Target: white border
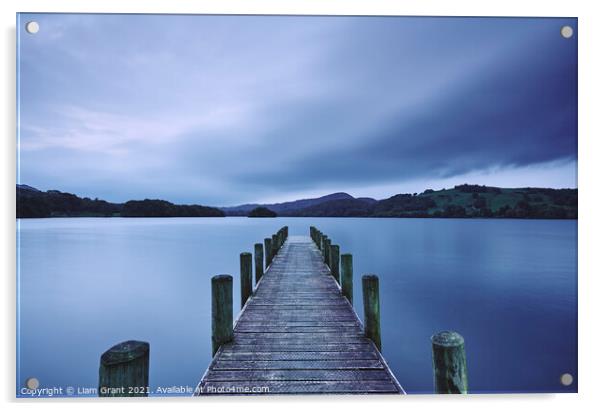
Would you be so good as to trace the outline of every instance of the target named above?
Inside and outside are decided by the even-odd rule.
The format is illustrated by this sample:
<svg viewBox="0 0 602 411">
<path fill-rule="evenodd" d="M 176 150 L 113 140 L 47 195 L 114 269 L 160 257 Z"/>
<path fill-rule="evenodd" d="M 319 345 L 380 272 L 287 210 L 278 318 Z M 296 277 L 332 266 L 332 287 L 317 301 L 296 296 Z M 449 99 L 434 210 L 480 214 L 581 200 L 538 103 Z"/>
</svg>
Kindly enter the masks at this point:
<svg viewBox="0 0 602 411">
<path fill-rule="evenodd" d="M 2 31 L 2 97 L 0 101 L 2 117 L 2 200 L 0 204 L 2 218 L 1 257 L 4 286 L 2 298 L 2 349 L 4 370 L 0 375 L 0 395 L 11 409 L 15 404 L 15 221 L 14 214 L 16 169 L 15 160 L 15 12 L 105 12 L 265 14 L 447 15 L 474 16 L 558 16 L 579 18 L 579 201 L 579 394 L 543 395 L 477 395 L 466 398 L 422 396 L 407 396 L 402 399 L 387 397 L 326 397 L 210 398 L 202 400 L 174 399 L 143 401 L 111 401 L 111 407 L 124 408 L 139 407 L 145 409 L 164 408 L 167 401 L 190 407 L 221 407 L 227 404 L 246 409 L 304 409 L 324 403 L 329 407 L 352 409 L 370 407 L 392 409 L 407 407 L 414 409 L 435 409 L 443 406 L 449 409 L 506 410 L 510 407 L 555 410 L 593 405 L 600 380 L 600 356 L 598 346 L 602 340 L 599 327 L 600 297 L 600 278 L 602 271 L 597 255 L 599 249 L 601 189 L 595 176 L 602 175 L 599 147 L 602 136 L 600 106 L 596 104 L 602 94 L 600 85 L 602 38 L 602 19 L 593 1 L 565 0 L 531 1 L 525 0 L 485 1 L 463 0 L 320 0 L 270 0 L 170 1 L 148 0 L 89 0 L 77 2 L 65 0 L 44 1 L 40 0 L 4 0 L 0 2 Z M 17 402 L 59 409 L 82 406 L 101 407 L 107 406 L 106 401 L 56 400 L 26 400 Z"/>
</svg>

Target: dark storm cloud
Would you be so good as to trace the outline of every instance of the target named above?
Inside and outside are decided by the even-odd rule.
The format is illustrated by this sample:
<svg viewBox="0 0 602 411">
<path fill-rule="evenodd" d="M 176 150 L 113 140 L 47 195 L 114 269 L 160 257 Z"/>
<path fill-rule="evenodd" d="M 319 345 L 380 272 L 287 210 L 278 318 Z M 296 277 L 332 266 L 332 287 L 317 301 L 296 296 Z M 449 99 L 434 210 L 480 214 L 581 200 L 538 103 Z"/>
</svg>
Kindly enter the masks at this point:
<svg viewBox="0 0 602 411">
<path fill-rule="evenodd" d="M 117 200 L 146 197 L 162 197 L 173 201 L 218 204 L 293 197 L 304 192 L 325 192 L 375 186 L 372 195 L 383 197 L 393 193 L 375 187 L 393 185 L 398 192 L 420 180 L 436 181 L 494 169 L 514 170 L 503 184 L 563 186 L 574 176 L 553 165 L 576 161 L 576 39 L 563 39 L 558 32 L 563 24 L 577 25 L 573 19 L 346 18 L 175 16 L 135 16 L 37 15 L 46 36 L 21 38 L 21 181 L 44 189 L 55 188 Z"/>
</svg>

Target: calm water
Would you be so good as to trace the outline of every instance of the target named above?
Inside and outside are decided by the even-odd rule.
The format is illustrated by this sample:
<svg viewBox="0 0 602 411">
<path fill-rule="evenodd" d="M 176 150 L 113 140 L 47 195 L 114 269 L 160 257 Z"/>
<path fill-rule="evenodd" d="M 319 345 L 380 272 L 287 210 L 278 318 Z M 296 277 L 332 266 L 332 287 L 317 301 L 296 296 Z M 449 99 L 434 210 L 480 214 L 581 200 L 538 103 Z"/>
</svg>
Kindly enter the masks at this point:
<svg viewBox="0 0 602 411">
<path fill-rule="evenodd" d="M 453 328 L 465 337 L 471 392 L 538 392 L 577 391 L 577 221 L 288 218 L 266 219 L 231 218 L 163 219 L 79 219 L 20 220 L 19 240 L 19 284 L 17 378 L 20 385 L 29 377 L 38 377 L 41 387 L 97 387 L 99 355 L 113 344 L 132 338 L 151 342 L 150 386 L 195 386 L 210 361 L 210 277 L 224 272 L 235 275 L 234 295 L 238 297 L 238 255 L 286 224 L 291 235 L 308 235 L 310 224 L 318 227 L 354 257 L 356 311 L 362 313 L 361 274 L 374 273 L 380 275 L 383 342 L 383 355 L 408 393 L 432 393 L 432 375 L 429 337 L 436 331 Z M 560 375 L 567 372 L 575 375 L 575 383 L 567 389 L 560 384 Z M 238 298 L 234 298 L 236 313 L 239 309 Z"/>
</svg>

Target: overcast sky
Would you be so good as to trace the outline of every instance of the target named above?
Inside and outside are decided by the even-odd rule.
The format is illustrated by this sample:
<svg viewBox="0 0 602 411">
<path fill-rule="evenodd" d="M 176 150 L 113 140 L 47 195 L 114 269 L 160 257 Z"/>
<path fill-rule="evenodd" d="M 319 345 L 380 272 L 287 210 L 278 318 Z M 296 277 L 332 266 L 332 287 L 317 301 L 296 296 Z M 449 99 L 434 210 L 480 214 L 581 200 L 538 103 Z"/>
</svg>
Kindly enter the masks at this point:
<svg viewBox="0 0 602 411">
<path fill-rule="evenodd" d="M 395 194 L 447 187 L 466 182 L 502 186 L 576 187 L 577 137 L 577 38 L 563 39 L 559 29 L 568 23 L 578 32 L 575 19 L 505 19 L 341 17 L 191 16 L 25 14 L 20 20 L 20 159 L 19 182 L 44 190 L 53 189 L 115 201 L 160 197 L 174 202 L 219 205 L 290 200 L 344 191 L 353 195 L 385 198 Z M 39 21 L 40 31 L 34 35 L 25 33 L 24 23 L 31 20 Z"/>
</svg>

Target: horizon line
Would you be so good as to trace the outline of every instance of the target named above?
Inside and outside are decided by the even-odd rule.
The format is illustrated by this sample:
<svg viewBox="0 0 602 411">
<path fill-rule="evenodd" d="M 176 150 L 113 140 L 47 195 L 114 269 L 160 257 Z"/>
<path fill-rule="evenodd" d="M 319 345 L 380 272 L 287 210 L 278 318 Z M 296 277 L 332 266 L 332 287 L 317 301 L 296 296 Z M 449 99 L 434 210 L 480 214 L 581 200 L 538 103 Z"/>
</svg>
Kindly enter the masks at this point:
<svg viewBox="0 0 602 411">
<path fill-rule="evenodd" d="M 432 190 L 435 192 L 454 189 L 455 187 L 465 185 L 504 189 L 508 190 L 529 189 L 542 189 L 565 190 L 578 190 L 578 186 L 572 187 L 558 187 L 560 188 L 537 186 L 511 187 L 491 186 L 480 184 L 463 183 L 454 185 L 453 187 L 437 189 L 426 188 L 422 192 L 406 193 L 399 192 L 382 198 L 376 198 L 368 196 L 355 196 L 350 194 L 345 191 L 335 191 L 325 194 L 312 197 L 295 198 L 291 200 L 287 200 L 267 202 L 251 202 L 237 203 L 233 205 L 223 205 L 217 206 L 206 203 L 179 203 L 163 198 L 156 198 L 146 197 L 142 199 L 131 199 L 124 201 L 113 201 L 97 197 L 93 198 L 115 204 L 123 204 L 129 201 L 134 201 L 155 200 L 166 201 L 176 205 L 203 205 L 219 209 L 228 208 L 234 208 L 249 205 L 255 205 L 259 206 L 266 205 L 274 205 L 298 201 L 318 199 L 324 197 L 336 194 L 345 194 L 350 196 L 355 199 L 366 198 L 381 201 L 399 195 L 419 195 L 423 194 L 428 190 Z M 26 186 L 41 192 L 57 191 L 63 193 L 76 195 L 81 198 L 92 198 L 67 191 L 63 191 L 56 189 L 41 190 L 31 185 L 22 183 L 16 183 L 16 186 Z"/>
</svg>

